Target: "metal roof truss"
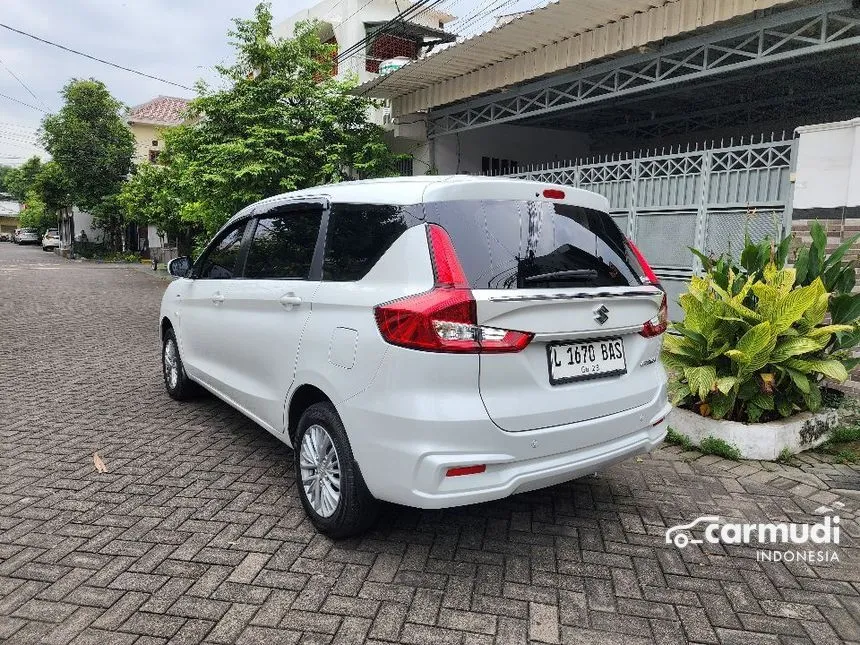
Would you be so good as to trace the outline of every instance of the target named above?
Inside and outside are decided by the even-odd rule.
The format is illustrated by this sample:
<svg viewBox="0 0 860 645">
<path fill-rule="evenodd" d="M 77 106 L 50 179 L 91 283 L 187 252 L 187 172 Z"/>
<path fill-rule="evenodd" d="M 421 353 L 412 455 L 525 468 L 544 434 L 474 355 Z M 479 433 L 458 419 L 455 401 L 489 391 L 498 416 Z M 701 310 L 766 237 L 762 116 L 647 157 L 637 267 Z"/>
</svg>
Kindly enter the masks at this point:
<svg viewBox="0 0 860 645">
<path fill-rule="evenodd" d="M 653 53 L 630 55 L 587 67 L 576 72 L 544 79 L 501 93 L 430 111 L 428 135 L 433 137 L 495 124 L 521 120 L 654 89 L 819 53 L 857 46 L 860 42 L 860 12 L 852 8 L 852 0 L 837 0 L 768 15 L 733 27 L 672 43 Z"/>
</svg>

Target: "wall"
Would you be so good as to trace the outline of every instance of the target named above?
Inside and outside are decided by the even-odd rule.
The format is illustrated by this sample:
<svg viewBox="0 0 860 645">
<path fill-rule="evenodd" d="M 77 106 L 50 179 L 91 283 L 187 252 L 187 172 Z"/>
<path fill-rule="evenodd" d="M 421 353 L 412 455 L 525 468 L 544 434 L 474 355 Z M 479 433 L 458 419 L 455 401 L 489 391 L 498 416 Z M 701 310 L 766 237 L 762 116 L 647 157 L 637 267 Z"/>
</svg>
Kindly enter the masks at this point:
<svg viewBox="0 0 860 645">
<path fill-rule="evenodd" d="M 149 162 L 149 150 L 162 150 L 164 146 L 164 142 L 160 132 L 163 127 L 150 124 L 134 123 L 129 125 L 129 127 L 135 139 L 135 149 L 133 159 L 135 163 Z M 158 146 L 152 146 L 152 140 L 158 141 Z"/>
<path fill-rule="evenodd" d="M 325 0 L 309 8 L 296 13 L 274 27 L 274 36 L 291 37 L 298 22 L 316 19 L 326 24 L 321 32 L 321 38 L 326 41 L 333 32 L 338 44 L 339 51 L 343 51 L 365 38 L 366 34 L 364 23 L 387 21 L 396 16 L 400 11 L 395 0 Z M 364 51 L 349 57 L 338 65 L 338 78 L 344 78 L 350 74 L 356 74 L 360 83 L 377 78 L 377 74 L 365 70 L 365 62 Z M 440 19 L 445 17 L 438 12 L 430 10 L 423 12 L 410 22 L 438 29 Z"/>
<path fill-rule="evenodd" d="M 794 179 L 794 193 L 792 230 L 797 239 L 797 244 L 811 244 L 810 227 L 816 219 L 824 226 L 827 233 L 827 250 L 832 251 L 844 241 L 860 232 L 860 117 L 849 121 L 805 126 L 797 129 L 798 141 Z M 852 392 L 860 394 L 860 367 L 851 373 L 851 379 L 842 387 Z M 846 259 L 860 260 L 860 242 L 854 244 Z M 860 291 L 860 268 L 856 272 L 858 285 L 854 292 Z"/>
<path fill-rule="evenodd" d="M 481 174 L 481 156 L 487 156 L 517 161 L 521 170 L 529 164 L 534 163 L 570 160 L 588 153 L 589 137 L 585 133 L 501 124 L 435 138 L 435 163 L 439 174 Z"/>
</svg>

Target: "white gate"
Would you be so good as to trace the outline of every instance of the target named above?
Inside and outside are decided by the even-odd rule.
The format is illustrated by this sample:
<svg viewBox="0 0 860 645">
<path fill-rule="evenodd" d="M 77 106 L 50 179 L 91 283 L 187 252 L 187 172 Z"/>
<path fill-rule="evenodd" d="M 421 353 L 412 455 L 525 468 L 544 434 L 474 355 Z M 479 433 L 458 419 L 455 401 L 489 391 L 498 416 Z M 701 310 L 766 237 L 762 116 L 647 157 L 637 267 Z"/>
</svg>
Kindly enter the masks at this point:
<svg viewBox="0 0 860 645">
<path fill-rule="evenodd" d="M 594 191 L 608 197 L 612 219 L 633 239 L 649 260 L 670 296 L 672 317 L 677 318 L 681 313 L 676 304 L 677 296 L 686 291 L 686 280 L 701 267 L 689 246 L 717 256 L 725 251 L 739 256 L 747 230 L 754 241 L 768 236 L 779 240 L 790 228 L 790 174 L 792 141 L 772 136 L 769 142 L 764 137 L 745 142 L 676 149 L 619 155 L 570 163 L 529 167 L 511 176 L 569 185 Z"/>
</svg>

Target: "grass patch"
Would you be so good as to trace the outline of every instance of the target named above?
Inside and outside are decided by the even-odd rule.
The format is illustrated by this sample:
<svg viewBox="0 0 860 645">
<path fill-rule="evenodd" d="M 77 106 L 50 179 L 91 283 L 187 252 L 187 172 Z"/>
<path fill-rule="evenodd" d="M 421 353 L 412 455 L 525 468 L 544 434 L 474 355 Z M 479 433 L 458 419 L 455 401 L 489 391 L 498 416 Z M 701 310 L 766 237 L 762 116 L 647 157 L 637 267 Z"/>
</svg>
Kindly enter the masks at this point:
<svg viewBox="0 0 860 645">
<path fill-rule="evenodd" d="M 834 460 L 840 464 L 853 464 L 860 463 L 860 454 L 850 449 L 844 449 L 834 453 Z"/>
<path fill-rule="evenodd" d="M 689 437 L 669 427 L 665 438 L 665 442 L 671 444 L 679 446 L 686 451 L 696 449 Z"/>
<path fill-rule="evenodd" d="M 734 445 L 727 442 L 724 440 L 710 436 L 703 439 L 698 449 L 703 453 L 717 456 L 738 462 L 741 458 L 740 450 Z"/>
<path fill-rule="evenodd" d="M 828 443 L 846 443 L 856 441 L 860 441 L 860 424 L 849 426 L 841 426 L 834 429 L 831 433 L 828 439 Z"/>
<path fill-rule="evenodd" d="M 776 460 L 776 461 L 781 463 L 788 464 L 792 462 L 795 456 L 795 455 L 788 447 L 784 447 L 781 451 Z"/>
</svg>

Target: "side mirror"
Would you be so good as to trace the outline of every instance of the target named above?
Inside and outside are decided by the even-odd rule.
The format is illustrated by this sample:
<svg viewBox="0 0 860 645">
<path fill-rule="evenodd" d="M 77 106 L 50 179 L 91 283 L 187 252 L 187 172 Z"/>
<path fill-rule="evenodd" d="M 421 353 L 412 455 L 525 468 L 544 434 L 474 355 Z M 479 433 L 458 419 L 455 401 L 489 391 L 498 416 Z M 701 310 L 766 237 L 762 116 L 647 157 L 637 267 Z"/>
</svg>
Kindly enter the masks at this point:
<svg viewBox="0 0 860 645">
<path fill-rule="evenodd" d="M 189 271 L 192 265 L 191 258 L 187 256 L 183 256 L 172 259 L 168 264 L 167 269 L 169 274 L 176 277 L 185 277 Z"/>
</svg>

